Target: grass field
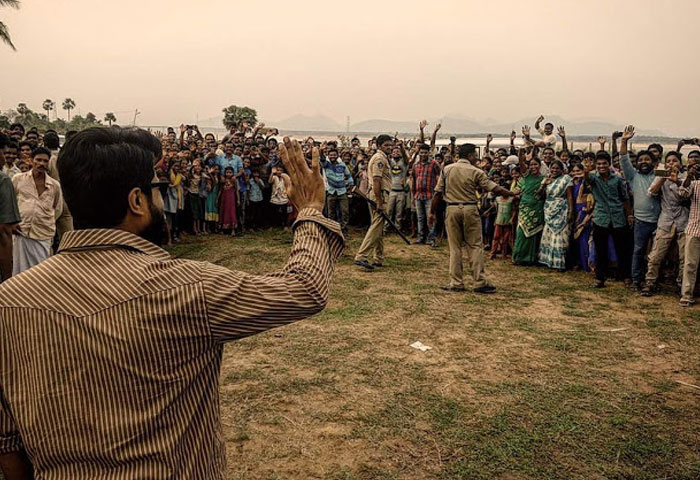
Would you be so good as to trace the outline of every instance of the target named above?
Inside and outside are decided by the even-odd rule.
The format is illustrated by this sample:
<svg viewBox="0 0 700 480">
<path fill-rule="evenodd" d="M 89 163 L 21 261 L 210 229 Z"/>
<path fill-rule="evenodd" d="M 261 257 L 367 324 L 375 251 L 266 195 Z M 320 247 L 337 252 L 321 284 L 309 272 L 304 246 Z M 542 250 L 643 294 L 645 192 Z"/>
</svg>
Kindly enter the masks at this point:
<svg viewBox="0 0 700 480">
<path fill-rule="evenodd" d="M 613 283 L 603 291 L 592 290 L 590 277 L 580 273 L 560 274 L 543 269 L 515 267 L 503 261 L 488 262 L 487 269 L 499 292 L 491 296 L 442 292 L 437 287 L 447 281 L 447 250 L 405 245 L 392 236 L 388 241 L 386 267 L 369 274 L 355 269 L 351 261 L 363 233 L 356 231 L 337 269 L 328 308 L 317 317 L 227 345 L 221 377 L 221 405 L 230 479 L 603 479 L 700 479 L 700 390 L 677 382 L 700 385 L 700 307 L 681 311 L 675 296 L 666 295 L 644 300 Z M 175 256 L 209 261 L 255 273 L 270 272 L 283 265 L 291 245 L 290 234 L 269 231 L 234 239 L 221 236 L 199 237 L 171 249 Z M 424 353 L 408 346 L 417 340 L 434 348 Z"/>
</svg>

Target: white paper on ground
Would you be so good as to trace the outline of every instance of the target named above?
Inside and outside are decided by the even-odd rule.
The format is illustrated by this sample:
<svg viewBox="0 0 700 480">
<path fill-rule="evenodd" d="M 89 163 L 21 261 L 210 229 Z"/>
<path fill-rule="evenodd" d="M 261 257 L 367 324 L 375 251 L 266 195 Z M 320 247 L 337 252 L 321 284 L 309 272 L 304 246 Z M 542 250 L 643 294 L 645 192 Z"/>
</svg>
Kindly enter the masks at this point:
<svg viewBox="0 0 700 480">
<path fill-rule="evenodd" d="M 424 352 L 433 348 L 433 347 L 428 346 L 419 341 L 417 341 L 410 345 L 410 347 L 423 351 L 421 352 Z"/>
</svg>

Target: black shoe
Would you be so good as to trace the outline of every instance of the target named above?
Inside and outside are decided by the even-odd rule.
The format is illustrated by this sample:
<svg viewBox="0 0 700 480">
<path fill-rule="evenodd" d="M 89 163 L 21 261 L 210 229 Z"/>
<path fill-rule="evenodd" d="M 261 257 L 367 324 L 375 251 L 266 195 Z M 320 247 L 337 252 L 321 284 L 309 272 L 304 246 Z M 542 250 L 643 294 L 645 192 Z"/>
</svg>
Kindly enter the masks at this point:
<svg viewBox="0 0 700 480">
<path fill-rule="evenodd" d="M 373 267 L 378 268 L 382 268 L 383 266 L 383 264 L 382 263 L 374 262 L 370 265 Z"/>
<path fill-rule="evenodd" d="M 491 285 L 483 285 L 485 286 L 474 288 L 473 291 L 474 293 L 487 294 L 491 294 L 496 292 L 496 287 Z"/>
<path fill-rule="evenodd" d="M 600 289 L 605 288 L 605 281 L 601 280 L 597 280 L 594 285 L 593 288 Z"/>
<path fill-rule="evenodd" d="M 450 284 L 442 286 L 439 288 L 445 291 L 456 292 L 464 292 L 466 287 L 462 286 L 457 286 L 449 285 Z"/>
<path fill-rule="evenodd" d="M 360 260 L 356 260 L 355 259 L 354 264 L 360 267 L 361 267 L 367 271 L 373 271 L 374 267 L 366 260 L 358 261 Z"/>
<path fill-rule="evenodd" d="M 434 248 L 432 249 L 437 249 L 438 247 L 437 242 L 435 240 L 431 240 L 429 244 L 430 244 L 430 247 Z"/>
<path fill-rule="evenodd" d="M 634 282 L 630 285 L 630 290 L 634 293 L 638 293 L 642 290 L 641 289 L 640 283 Z"/>
<path fill-rule="evenodd" d="M 425 245 L 427 241 L 420 239 L 413 242 L 414 245 Z"/>
</svg>

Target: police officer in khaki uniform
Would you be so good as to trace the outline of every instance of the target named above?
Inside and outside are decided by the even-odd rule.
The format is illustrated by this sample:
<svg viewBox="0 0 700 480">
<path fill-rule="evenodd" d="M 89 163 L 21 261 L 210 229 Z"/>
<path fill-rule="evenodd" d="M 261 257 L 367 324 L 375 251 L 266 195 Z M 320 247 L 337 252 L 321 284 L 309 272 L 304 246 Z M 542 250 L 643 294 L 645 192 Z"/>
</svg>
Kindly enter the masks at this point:
<svg viewBox="0 0 700 480">
<path fill-rule="evenodd" d="M 381 267 L 383 260 L 383 231 L 385 222 L 379 211 L 387 212 L 389 196 L 391 188 L 391 173 L 389 160 L 394 144 L 392 137 L 388 135 L 380 135 L 377 139 L 378 152 L 373 155 L 368 164 L 368 176 L 370 177 L 369 198 L 376 203 L 376 209 L 371 212 L 371 224 L 356 255 L 354 263 L 366 270 L 372 270 L 376 267 Z M 368 258 L 372 254 L 374 262 L 369 263 Z"/>
<path fill-rule="evenodd" d="M 493 293 L 497 289 L 487 281 L 484 264 L 485 258 L 483 249 L 481 220 L 477 205 L 477 187 L 487 191 L 493 191 L 496 195 L 511 196 L 516 194 L 492 182 L 484 171 L 473 165 L 478 159 L 475 145 L 467 143 L 459 147 L 459 161 L 445 167 L 439 177 L 431 205 L 430 222 L 433 223 L 439 202 L 444 198 L 447 205 L 445 223 L 447 232 L 450 257 L 449 271 L 450 275 L 450 283 L 440 288 L 449 291 L 464 291 L 462 256 L 462 244 L 466 243 L 467 254 L 470 260 L 474 284 L 474 293 Z"/>
</svg>

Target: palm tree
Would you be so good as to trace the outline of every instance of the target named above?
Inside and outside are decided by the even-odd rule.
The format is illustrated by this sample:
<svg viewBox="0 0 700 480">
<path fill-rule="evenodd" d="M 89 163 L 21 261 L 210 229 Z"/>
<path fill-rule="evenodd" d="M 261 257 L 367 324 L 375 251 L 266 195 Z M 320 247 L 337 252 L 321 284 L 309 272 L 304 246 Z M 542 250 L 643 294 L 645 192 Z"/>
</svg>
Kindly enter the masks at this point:
<svg viewBox="0 0 700 480">
<path fill-rule="evenodd" d="M 68 121 L 70 121 L 70 112 L 76 105 L 75 101 L 70 98 L 66 98 L 63 102 L 62 104 L 62 108 L 67 111 L 68 115 Z"/>
<path fill-rule="evenodd" d="M 47 99 L 43 102 L 42 107 L 47 113 L 47 117 L 50 121 L 50 111 L 54 110 L 55 108 L 55 103 L 52 99 Z"/>
<path fill-rule="evenodd" d="M 0 21 L 0 40 L 14 50 L 16 49 L 11 40 L 9 32 L 5 24 Z M 18 9 L 20 4 L 19 0 L 0 0 L 0 7 L 10 7 Z"/>
<path fill-rule="evenodd" d="M 112 122 L 116 122 L 118 120 L 117 119 L 113 112 L 108 112 L 105 114 L 104 121 L 108 122 L 110 127 L 112 126 Z"/>
</svg>

